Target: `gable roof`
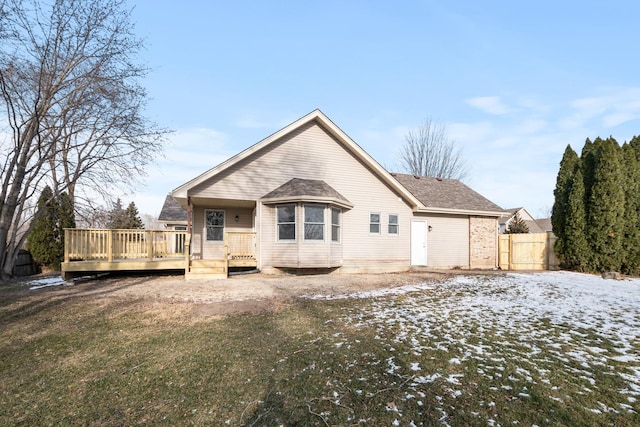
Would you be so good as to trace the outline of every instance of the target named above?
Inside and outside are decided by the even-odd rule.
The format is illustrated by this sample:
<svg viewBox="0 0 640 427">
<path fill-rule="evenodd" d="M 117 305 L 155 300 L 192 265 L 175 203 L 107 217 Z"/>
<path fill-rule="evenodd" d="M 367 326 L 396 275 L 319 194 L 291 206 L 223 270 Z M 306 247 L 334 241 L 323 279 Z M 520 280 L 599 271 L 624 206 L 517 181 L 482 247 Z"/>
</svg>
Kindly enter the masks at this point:
<svg viewBox="0 0 640 427">
<path fill-rule="evenodd" d="M 325 115 L 317 109 L 297 120 L 243 151 L 173 190 L 172 195 L 177 199 L 186 201 L 190 189 L 208 180 L 246 158 L 259 151 L 286 135 L 311 122 L 315 121 L 331 135 L 339 141 L 357 158 L 361 161 L 386 184 L 400 194 L 414 209 L 421 205 L 419 200 L 396 180 L 374 159 Z"/>
<path fill-rule="evenodd" d="M 460 181 L 452 179 L 444 179 L 403 174 L 392 174 L 395 178 L 417 198 L 425 207 L 417 210 L 422 212 L 443 213 L 455 213 L 478 214 L 493 216 L 500 216 L 504 214 L 504 210 L 467 186 Z"/>
<path fill-rule="evenodd" d="M 187 214 L 186 210 L 181 207 L 171 195 L 167 195 L 166 197 L 158 219 L 159 221 L 168 222 L 187 222 Z"/>
<path fill-rule="evenodd" d="M 306 179 L 294 178 L 286 183 L 265 195 L 261 200 L 267 204 L 300 201 L 306 201 L 329 202 L 345 208 L 351 208 L 354 206 L 349 201 L 332 187 L 322 180 L 312 180 Z"/>
</svg>

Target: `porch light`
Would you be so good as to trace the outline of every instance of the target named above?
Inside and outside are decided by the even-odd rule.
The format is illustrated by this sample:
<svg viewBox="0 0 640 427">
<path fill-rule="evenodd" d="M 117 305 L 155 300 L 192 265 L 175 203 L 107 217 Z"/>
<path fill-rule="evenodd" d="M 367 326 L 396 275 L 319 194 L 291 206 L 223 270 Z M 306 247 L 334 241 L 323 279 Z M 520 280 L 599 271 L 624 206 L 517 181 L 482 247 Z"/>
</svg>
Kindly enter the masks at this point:
<svg viewBox="0 0 640 427">
<path fill-rule="evenodd" d="M 428 225 L 428 231 L 431 232 L 432 230 L 432 226 L 430 225 Z"/>
<path fill-rule="evenodd" d="M 235 222 L 238 222 L 240 218 L 239 219 L 239 215 L 235 215 L 235 219 L 234 217 Z"/>
</svg>

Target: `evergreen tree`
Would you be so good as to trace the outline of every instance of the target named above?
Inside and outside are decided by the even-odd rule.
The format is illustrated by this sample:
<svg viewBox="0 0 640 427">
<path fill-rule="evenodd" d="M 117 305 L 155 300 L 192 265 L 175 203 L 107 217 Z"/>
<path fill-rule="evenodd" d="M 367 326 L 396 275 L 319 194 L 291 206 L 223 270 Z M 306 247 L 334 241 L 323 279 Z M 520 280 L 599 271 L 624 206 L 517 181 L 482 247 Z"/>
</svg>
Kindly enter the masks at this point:
<svg viewBox="0 0 640 427">
<path fill-rule="evenodd" d="M 527 224 L 520 216 L 518 212 L 516 212 L 513 217 L 513 218 L 504 234 L 524 234 L 529 233 L 529 229 Z"/>
<path fill-rule="evenodd" d="M 38 210 L 36 217 L 36 221 L 27 239 L 27 247 L 37 263 L 58 270 L 64 258 L 64 228 L 75 228 L 75 220 L 72 206 L 70 198 L 65 192 L 56 198 L 50 187 L 47 186 L 42 192 L 37 204 Z"/>
<path fill-rule="evenodd" d="M 144 224 L 139 215 L 138 210 L 134 202 L 131 202 L 126 209 L 123 209 L 121 200 L 118 198 L 114 206 L 109 215 L 109 229 L 144 229 Z"/>
<path fill-rule="evenodd" d="M 140 218 L 138 210 L 134 202 L 131 202 L 126 209 L 125 214 L 127 221 L 127 228 L 132 229 L 144 229 L 144 224 L 141 218 Z"/>
<path fill-rule="evenodd" d="M 595 142 L 601 143 L 602 139 L 598 137 L 594 142 L 587 138 L 583 147 L 580 158 L 580 164 L 582 171 L 585 193 L 584 206 L 585 204 L 585 213 L 588 219 L 589 213 L 589 205 L 595 170 Z"/>
<path fill-rule="evenodd" d="M 623 187 L 625 183 L 621 167 L 620 154 L 621 149 L 613 138 L 602 140 L 598 138 L 594 143 L 593 154 L 593 179 L 590 193 L 588 197 L 587 222 L 588 238 L 594 256 L 590 267 L 596 271 L 619 271 L 622 265 L 622 240 L 624 232 L 624 215 L 625 203 Z M 587 185 L 585 185 L 585 193 L 587 193 Z"/>
<path fill-rule="evenodd" d="M 570 184 L 572 182 L 575 172 L 579 165 L 580 160 L 576 152 L 572 149 L 570 145 L 567 145 L 562 159 L 560 163 L 560 167 L 556 181 L 556 186 L 554 190 L 554 203 L 551 216 L 552 229 L 557 238 L 555 250 L 560 260 L 564 260 L 564 255 L 566 251 L 565 245 L 566 227 L 566 219 L 568 208 L 568 203 Z"/>
<path fill-rule="evenodd" d="M 564 250 L 562 261 L 563 267 L 574 270 L 583 271 L 587 270 L 589 263 L 592 258 L 591 249 L 586 236 L 586 217 L 584 201 L 584 183 L 581 169 L 577 168 L 570 185 L 566 217 L 566 226 L 563 246 Z"/>
<path fill-rule="evenodd" d="M 622 245 L 622 253 L 623 257 L 622 272 L 628 274 L 637 274 L 640 270 L 640 162 L 637 155 L 636 149 L 630 143 L 623 145 L 622 150 L 623 166 L 625 183 L 624 187 L 625 200 L 624 221 L 623 225 L 624 229 Z M 640 139 L 636 142 L 640 143 Z"/>
<path fill-rule="evenodd" d="M 127 227 L 126 213 L 122 206 L 122 202 L 120 198 L 118 198 L 115 203 L 113 208 L 109 213 L 109 218 L 108 229 L 126 229 Z"/>
</svg>

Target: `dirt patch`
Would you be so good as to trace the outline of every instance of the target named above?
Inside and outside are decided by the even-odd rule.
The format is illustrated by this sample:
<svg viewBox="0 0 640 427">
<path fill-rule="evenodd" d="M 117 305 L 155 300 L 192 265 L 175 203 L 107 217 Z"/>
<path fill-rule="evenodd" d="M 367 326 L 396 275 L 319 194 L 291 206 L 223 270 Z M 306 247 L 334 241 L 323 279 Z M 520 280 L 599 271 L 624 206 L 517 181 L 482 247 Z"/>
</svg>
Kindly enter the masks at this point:
<svg viewBox="0 0 640 427">
<path fill-rule="evenodd" d="M 264 312 L 288 304 L 305 295 L 338 295 L 441 280 L 450 276 L 451 272 L 407 272 L 390 274 L 322 275 L 298 276 L 255 274 L 231 277 L 225 280 L 195 280 L 185 281 L 182 275 L 107 275 L 102 277 L 77 280 L 60 285 L 30 291 L 27 283 L 14 282 L 8 286 L 0 286 L 0 293 L 22 299 L 36 300 L 67 299 L 103 299 L 136 304 L 151 310 L 168 310 L 182 313 L 194 318 Z"/>
</svg>

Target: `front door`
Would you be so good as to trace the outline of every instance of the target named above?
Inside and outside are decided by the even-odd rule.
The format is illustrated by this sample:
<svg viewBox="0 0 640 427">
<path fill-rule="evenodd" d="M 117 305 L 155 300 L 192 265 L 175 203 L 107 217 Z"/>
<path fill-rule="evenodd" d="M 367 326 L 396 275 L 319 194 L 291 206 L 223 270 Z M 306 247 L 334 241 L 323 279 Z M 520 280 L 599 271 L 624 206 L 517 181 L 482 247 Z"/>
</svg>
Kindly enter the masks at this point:
<svg viewBox="0 0 640 427">
<path fill-rule="evenodd" d="M 423 266 L 427 265 L 427 221 L 423 220 L 412 220 L 411 235 L 411 265 L 419 266 Z"/>
</svg>

